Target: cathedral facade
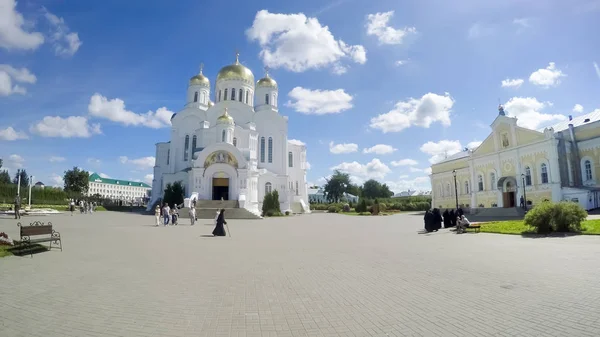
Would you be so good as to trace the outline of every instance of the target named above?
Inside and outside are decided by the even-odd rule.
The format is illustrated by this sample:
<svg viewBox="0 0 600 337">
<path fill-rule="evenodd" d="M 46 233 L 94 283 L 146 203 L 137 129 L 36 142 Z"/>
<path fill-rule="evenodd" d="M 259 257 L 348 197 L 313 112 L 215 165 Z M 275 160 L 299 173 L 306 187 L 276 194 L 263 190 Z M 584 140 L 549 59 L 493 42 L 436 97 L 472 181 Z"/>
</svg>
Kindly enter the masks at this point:
<svg viewBox="0 0 600 337">
<path fill-rule="evenodd" d="M 241 64 L 236 56 L 236 63 L 223 67 L 218 73 L 212 94 L 210 80 L 200 72 L 189 80 L 185 109 L 173 115 L 170 141 L 156 144 L 156 160 L 152 190 L 153 203 L 162 197 L 167 184 L 179 181 L 184 187 L 187 203 L 195 200 L 237 200 L 240 207 L 259 215 L 265 194 L 277 189 L 282 212 L 309 213 L 306 177 L 306 147 L 301 141 L 288 141 L 288 117 L 278 113 L 278 83 L 267 74 L 255 83 L 253 72 Z"/>
<path fill-rule="evenodd" d="M 563 121 L 555 125 L 539 130 L 533 130 L 517 126 L 517 118 L 506 116 L 501 105 L 498 116 L 491 125 L 492 131 L 479 147 L 461 152 L 451 156 L 431 167 L 432 207 L 445 208 L 455 208 L 457 203 L 461 207 L 470 209 L 500 207 L 504 208 L 521 207 L 521 199 L 531 207 L 545 201 L 570 201 L 578 203 L 587 210 L 600 208 L 600 110 Z"/>
</svg>

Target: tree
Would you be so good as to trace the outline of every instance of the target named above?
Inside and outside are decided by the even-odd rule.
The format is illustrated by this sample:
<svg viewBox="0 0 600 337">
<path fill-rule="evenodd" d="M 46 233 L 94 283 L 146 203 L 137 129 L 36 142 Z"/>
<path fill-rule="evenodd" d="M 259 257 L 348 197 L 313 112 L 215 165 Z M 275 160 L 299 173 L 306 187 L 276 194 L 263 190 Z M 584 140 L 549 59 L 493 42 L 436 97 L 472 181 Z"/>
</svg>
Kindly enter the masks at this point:
<svg viewBox="0 0 600 337">
<path fill-rule="evenodd" d="M 11 179 L 9 174 L 7 170 L 3 170 L 1 171 L 0 172 L 0 184 L 11 184 Z"/>
<path fill-rule="evenodd" d="M 361 187 L 355 184 L 349 184 L 349 185 L 346 190 L 346 192 L 355 196 L 361 196 Z"/>
<path fill-rule="evenodd" d="M 184 196 L 185 192 L 181 181 L 177 181 L 172 184 L 168 183 L 164 191 L 163 202 L 164 202 L 170 205 L 181 205 L 184 201 Z"/>
<path fill-rule="evenodd" d="M 19 178 L 20 176 L 20 185 L 21 187 L 30 185 L 29 184 L 29 177 L 25 169 L 19 169 L 16 173 L 14 178 L 13 181 L 14 184 L 18 184 Z"/>
<path fill-rule="evenodd" d="M 374 179 L 370 179 L 364 183 L 362 189 L 363 197 L 368 199 L 383 198 L 389 198 L 394 195 L 389 189 L 389 188 L 386 184 L 382 184 Z"/>
<path fill-rule="evenodd" d="M 340 172 L 339 170 L 335 170 L 333 174 L 324 187 L 324 191 L 328 200 L 331 202 L 338 202 L 351 184 L 349 174 Z"/>
<path fill-rule="evenodd" d="M 262 215 L 265 216 L 280 215 L 281 213 L 279 199 L 279 195 L 277 190 L 273 190 L 272 192 L 265 194 L 263 201 L 262 210 Z"/>
<path fill-rule="evenodd" d="M 64 179 L 64 188 L 65 192 L 80 195 L 87 193 L 89 186 L 89 172 L 82 170 L 75 166 L 72 170 L 65 171 L 63 179 Z"/>
</svg>

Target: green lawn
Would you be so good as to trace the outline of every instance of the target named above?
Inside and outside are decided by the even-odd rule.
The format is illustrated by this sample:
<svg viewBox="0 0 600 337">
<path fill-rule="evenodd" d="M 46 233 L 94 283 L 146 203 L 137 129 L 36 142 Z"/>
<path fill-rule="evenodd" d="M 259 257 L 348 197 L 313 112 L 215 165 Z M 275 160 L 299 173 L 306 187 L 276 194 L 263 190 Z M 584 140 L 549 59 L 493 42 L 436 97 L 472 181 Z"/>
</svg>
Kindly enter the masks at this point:
<svg viewBox="0 0 600 337">
<path fill-rule="evenodd" d="M 481 223 L 481 231 L 489 233 L 510 234 L 514 235 L 531 234 L 535 234 L 535 229 L 525 225 L 523 221 L 498 221 L 500 222 Z M 588 235 L 600 235 L 600 220 L 587 220 L 582 223 L 582 232 L 579 234 Z"/>
<path fill-rule="evenodd" d="M 10 246 L 0 245 L 0 258 L 12 255 L 12 254 L 8 249 L 12 247 Z"/>
</svg>

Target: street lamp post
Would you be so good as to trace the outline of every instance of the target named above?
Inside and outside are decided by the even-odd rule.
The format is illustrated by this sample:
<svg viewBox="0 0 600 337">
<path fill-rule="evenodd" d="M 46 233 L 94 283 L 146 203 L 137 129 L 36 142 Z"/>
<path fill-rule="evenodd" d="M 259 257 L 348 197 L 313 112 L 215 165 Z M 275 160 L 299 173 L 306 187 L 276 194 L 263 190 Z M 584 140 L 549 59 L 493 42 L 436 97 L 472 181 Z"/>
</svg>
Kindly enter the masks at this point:
<svg viewBox="0 0 600 337">
<path fill-rule="evenodd" d="M 456 177 L 456 170 L 453 170 L 452 173 L 453 173 L 454 181 L 455 193 L 456 207 L 457 211 L 459 209 L 458 198 L 457 182 Z"/>
<path fill-rule="evenodd" d="M 523 206 L 525 210 L 527 210 L 527 206 L 526 189 L 525 178 L 525 174 L 520 175 L 522 176 L 523 195 L 524 197 L 524 204 Z"/>
</svg>

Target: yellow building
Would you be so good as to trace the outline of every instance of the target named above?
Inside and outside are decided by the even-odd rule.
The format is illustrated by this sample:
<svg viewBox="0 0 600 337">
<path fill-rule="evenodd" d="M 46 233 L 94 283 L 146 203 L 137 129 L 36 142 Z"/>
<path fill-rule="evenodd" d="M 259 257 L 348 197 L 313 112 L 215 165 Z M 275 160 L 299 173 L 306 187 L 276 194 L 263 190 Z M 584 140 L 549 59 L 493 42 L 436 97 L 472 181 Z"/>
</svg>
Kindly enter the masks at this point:
<svg viewBox="0 0 600 337">
<path fill-rule="evenodd" d="M 492 131 L 479 147 L 452 155 L 431 167 L 432 207 L 445 208 L 456 208 L 456 199 L 462 208 L 519 207 L 521 198 L 525 195 L 528 202 L 535 205 L 545 200 L 557 201 L 566 200 L 578 202 L 586 209 L 598 208 L 600 204 L 600 189 L 598 185 L 600 162 L 600 110 L 562 122 L 542 130 L 533 130 L 517 126 L 517 118 L 506 116 L 502 106 L 499 106 L 499 114 L 491 125 Z"/>
</svg>

